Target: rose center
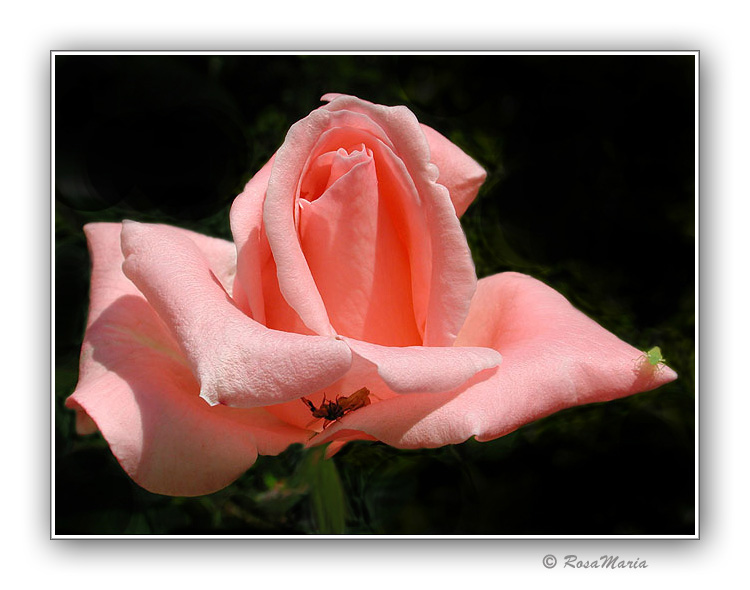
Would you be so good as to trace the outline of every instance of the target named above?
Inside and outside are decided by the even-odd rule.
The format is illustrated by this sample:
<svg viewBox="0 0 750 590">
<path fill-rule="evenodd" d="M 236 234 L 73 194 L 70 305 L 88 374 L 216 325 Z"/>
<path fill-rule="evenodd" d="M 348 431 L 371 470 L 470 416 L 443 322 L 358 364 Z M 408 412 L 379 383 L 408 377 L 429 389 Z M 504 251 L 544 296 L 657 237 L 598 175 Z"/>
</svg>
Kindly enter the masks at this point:
<svg viewBox="0 0 750 590">
<path fill-rule="evenodd" d="M 325 152 L 314 159 L 302 180 L 300 187 L 300 199 L 309 202 L 313 202 L 323 195 L 334 183 L 348 173 L 357 164 L 373 160 L 373 152 L 362 143 L 358 145 L 348 150 L 342 147 L 334 151 Z"/>
</svg>

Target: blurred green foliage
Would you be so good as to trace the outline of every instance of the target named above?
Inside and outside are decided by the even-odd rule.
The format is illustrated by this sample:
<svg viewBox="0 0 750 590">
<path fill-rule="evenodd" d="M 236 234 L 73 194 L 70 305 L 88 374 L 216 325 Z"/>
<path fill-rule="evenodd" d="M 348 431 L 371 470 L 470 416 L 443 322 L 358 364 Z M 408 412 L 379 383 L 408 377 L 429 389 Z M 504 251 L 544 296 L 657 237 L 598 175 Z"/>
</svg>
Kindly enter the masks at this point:
<svg viewBox="0 0 750 590">
<path fill-rule="evenodd" d="M 694 533 L 695 504 L 695 317 L 694 65 L 692 56 L 288 55 L 270 56 L 56 56 L 55 233 L 55 525 L 57 534 L 338 534 L 666 535 Z M 234 196 L 281 144 L 289 127 L 316 107 L 325 92 L 350 93 L 381 104 L 403 104 L 478 160 L 488 172 L 488 180 L 462 220 L 480 277 L 508 270 L 529 273 L 563 293 L 573 304 L 626 341 L 644 350 L 657 344 L 681 378 L 656 391 L 613 402 L 568 409 L 495 441 L 416 451 L 400 451 L 375 442 L 350 443 L 329 461 L 319 451 L 294 446 L 277 457 L 263 457 L 231 487 L 200 498 L 173 498 L 147 493 L 125 476 L 100 435 L 76 436 L 73 414 L 62 406 L 77 381 L 77 361 L 86 318 L 89 263 L 82 228 L 86 222 L 131 219 L 173 224 L 231 240 L 228 211 Z"/>
</svg>

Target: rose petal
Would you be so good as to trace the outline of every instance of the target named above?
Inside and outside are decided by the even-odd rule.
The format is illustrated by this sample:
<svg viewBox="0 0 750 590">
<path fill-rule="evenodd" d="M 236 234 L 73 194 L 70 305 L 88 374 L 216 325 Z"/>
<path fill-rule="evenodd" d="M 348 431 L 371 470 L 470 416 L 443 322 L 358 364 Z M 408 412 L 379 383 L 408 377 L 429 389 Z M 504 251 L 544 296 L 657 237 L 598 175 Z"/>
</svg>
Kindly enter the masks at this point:
<svg viewBox="0 0 750 590">
<path fill-rule="evenodd" d="M 313 191 L 311 199 L 307 198 L 313 184 L 310 178 L 311 174 L 319 174 L 323 171 L 316 164 L 332 150 L 341 145 L 356 146 L 358 152 L 364 146 L 374 160 L 377 179 L 378 223 L 392 225 L 407 254 L 411 284 L 402 287 L 405 292 L 410 292 L 412 302 L 391 310 L 390 315 L 405 314 L 412 316 L 419 334 L 419 342 L 423 341 L 427 320 L 432 278 L 432 242 L 434 237 L 425 214 L 425 206 L 403 161 L 395 154 L 388 138 L 375 136 L 383 130 L 362 114 L 339 111 L 331 122 L 341 126 L 325 130 L 318 139 L 312 151 L 312 160 L 302 179 L 302 193 L 306 198 L 299 201 L 304 210 L 306 200 L 317 199 L 320 195 Z M 319 179 L 316 184 L 330 186 L 331 177 L 325 173 L 326 179 Z M 347 220 L 346 228 L 340 227 L 337 231 L 353 231 L 355 224 Z M 366 266 L 373 269 L 383 266 L 383 259 Z M 360 191 L 352 182 L 350 188 L 352 195 L 358 195 Z M 345 336 L 361 337 L 355 332 L 338 331 Z M 300 225 L 305 224 L 304 211 L 300 210 Z M 331 267 L 330 260 L 336 260 L 339 265 L 342 258 L 337 257 L 329 260 L 326 266 Z M 413 344 L 408 339 L 397 343 L 402 345 Z M 328 314 L 337 312 L 328 304 L 327 308 Z M 389 238 L 388 243 L 395 247 L 394 241 Z M 404 261 L 399 255 L 394 262 Z M 317 275 L 314 282 L 319 286 Z"/>
<path fill-rule="evenodd" d="M 408 254 L 409 271 L 411 275 L 411 295 L 413 302 L 413 314 L 420 337 L 419 343 L 423 343 L 429 318 L 429 304 L 433 278 L 433 242 L 435 237 L 425 214 L 425 206 L 404 163 L 388 145 L 379 140 L 374 140 L 369 143 L 375 156 L 378 173 L 378 187 L 386 212 L 394 222 L 398 234 L 403 242 Z"/>
<path fill-rule="evenodd" d="M 191 376 L 188 368 L 171 366 L 145 347 L 119 340 L 105 355 L 114 357 L 125 355 L 129 363 L 115 363 L 97 354 L 96 361 L 109 371 L 98 378 L 81 382 L 66 404 L 94 420 L 124 470 L 140 485 L 152 492 L 177 495 L 195 495 L 215 491 L 229 484 L 256 461 L 257 452 L 252 435 L 247 428 L 237 432 L 233 424 L 218 423 L 209 416 L 203 416 L 200 409 L 210 409 L 197 395 L 199 386 L 193 381 L 194 398 L 184 395 Z M 93 338 L 97 349 L 101 350 L 101 337 L 108 333 L 103 326 Z M 129 306 L 122 306 L 122 310 L 133 311 Z M 152 376 L 151 380 L 143 376 L 146 372 Z"/>
<path fill-rule="evenodd" d="M 268 240 L 263 228 L 263 206 L 268 182 L 275 159 L 275 155 L 247 184 L 243 192 L 234 200 L 230 213 L 230 219 L 232 231 L 237 250 L 237 277 L 235 281 L 233 298 L 240 309 L 261 324 L 277 330 L 311 335 L 311 330 L 305 326 L 297 313 L 289 305 L 281 294 L 277 276 L 277 271 Z"/>
<path fill-rule="evenodd" d="M 305 431 L 277 421 L 262 410 L 240 410 L 210 407 L 198 397 L 199 387 L 174 339 L 142 295 L 121 272 L 120 224 L 90 224 L 85 227 L 92 259 L 91 306 L 82 350 L 79 383 L 65 405 L 76 410 L 80 433 L 90 433 L 94 424 L 101 431 L 121 465 L 136 482 L 152 492 L 176 495 L 196 495 L 210 493 L 227 485 L 253 464 L 259 449 L 265 454 L 274 454 L 307 437 Z M 226 249 L 211 239 L 183 230 L 177 230 L 209 249 L 205 252 L 219 263 Z"/>
<path fill-rule="evenodd" d="M 351 365 L 351 353 L 345 344 L 332 338 L 285 333 L 267 329 L 243 314 L 214 279 L 207 262 L 194 243 L 169 227 L 125 222 L 122 234 L 122 248 L 125 255 L 123 271 L 138 287 L 173 333 L 201 386 L 201 396 L 212 405 L 222 403 L 236 407 L 252 407 L 284 402 L 327 386 L 342 376 Z"/>
<path fill-rule="evenodd" d="M 432 235 L 432 270 L 427 319 L 423 344 L 427 346 L 448 346 L 452 344 L 468 312 L 471 299 L 476 287 L 476 277 L 470 251 L 446 187 L 436 182 L 439 174 L 437 167 L 430 162 L 430 146 L 414 114 L 404 107 L 388 107 L 377 105 L 347 95 L 325 95 L 324 99 L 333 98 L 330 102 L 319 110 L 339 111 L 365 114 L 379 126 L 386 130 L 395 154 L 402 159 L 424 203 L 427 223 Z"/>
<path fill-rule="evenodd" d="M 305 205 L 300 214 L 300 236 L 301 246 L 336 333 L 379 344 L 393 346 L 417 345 L 422 341 L 416 325 L 412 298 L 409 259 L 391 216 L 387 214 L 385 201 L 379 197 L 375 164 L 371 157 L 355 165 L 328 188 L 321 197 Z"/>
<path fill-rule="evenodd" d="M 123 257 L 121 247 L 122 223 L 90 223 L 83 228 L 88 241 L 92 267 L 92 277 L 89 298 L 89 311 L 87 319 L 87 328 L 92 325 L 107 308 L 118 299 L 127 295 L 143 298 L 142 294 L 138 289 L 122 272 Z M 172 227 L 173 231 L 189 240 L 202 251 L 214 275 L 225 288 L 231 288 L 234 277 L 235 247 L 229 242 L 182 229 Z"/>
<path fill-rule="evenodd" d="M 479 189 L 486 179 L 487 173 L 477 162 L 457 146 L 436 130 L 424 124 L 419 124 L 429 144 L 431 155 L 430 161 L 437 166 L 439 171 L 438 182 L 447 188 L 457 216 L 460 218 L 476 197 Z M 347 96 L 339 93 L 328 93 L 321 98 L 322 101 L 328 102 Z"/>
<path fill-rule="evenodd" d="M 389 146 L 389 141 L 384 131 L 370 119 L 362 114 L 347 112 L 335 113 L 322 109 L 318 109 L 291 127 L 283 144 L 276 154 L 272 172 L 269 179 L 263 213 L 263 222 L 277 272 L 279 292 L 310 332 L 323 335 L 332 335 L 336 333 L 331 326 L 327 312 L 298 241 L 297 198 L 308 183 L 303 181 L 303 174 L 322 153 L 346 146 L 360 145 L 366 137 L 379 138 Z M 338 143 L 332 144 L 333 136 Z"/>
<path fill-rule="evenodd" d="M 432 447 L 462 442 L 472 436 L 484 441 L 502 436 L 525 424 L 571 406 L 610 400 L 653 389 L 676 379 L 674 371 L 664 366 L 653 368 L 642 362 L 642 353 L 619 339 L 573 307 L 560 294 L 533 278 L 515 273 L 503 273 L 480 281 L 467 321 L 456 342 L 456 346 L 490 346 L 503 352 L 503 363 L 488 379 L 479 375 L 452 392 L 397 396 L 352 412 L 311 440 L 311 444 L 320 444 L 342 437 L 351 438 L 359 431 L 391 445 L 403 448 Z"/>
<path fill-rule="evenodd" d="M 87 338 L 87 349 L 91 351 L 89 362 L 99 364 L 107 372 L 95 378 L 82 380 L 66 404 L 91 418 L 105 437 L 113 453 L 127 473 L 140 485 L 153 492 L 174 495 L 199 495 L 213 492 L 230 484 L 255 462 L 259 449 L 265 454 L 277 454 L 294 442 L 302 442 L 308 437 L 306 432 L 274 419 L 261 410 L 243 410 L 220 407 L 212 408 L 198 397 L 199 387 L 189 370 L 167 352 L 170 339 L 167 333 L 158 334 L 160 323 L 145 300 L 126 295 L 114 303 L 93 325 Z"/>
<path fill-rule="evenodd" d="M 485 170 L 481 166 L 458 147 L 434 129 L 422 124 L 421 127 L 430 146 L 431 160 L 437 167 L 439 171 L 438 182 L 447 188 L 457 216 L 461 217 L 476 196 L 487 175 Z"/>
<path fill-rule="evenodd" d="M 230 223 L 237 254 L 236 284 L 233 296 L 241 310 L 260 323 L 265 325 L 265 310 L 263 293 L 262 270 L 265 260 L 270 257 L 270 248 L 262 231 L 262 213 L 268 180 L 271 174 L 274 158 L 272 157 L 246 185 L 242 193 L 234 200 L 230 212 Z"/>
<path fill-rule="evenodd" d="M 395 393 L 403 393 L 428 392 L 433 393 L 449 391 L 454 389 L 483 371 L 497 367 L 501 362 L 501 356 L 495 349 L 483 347 L 424 347 L 420 346 L 400 347 L 388 347 L 341 337 L 354 352 L 377 367 L 377 373 L 386 385 Z"/>
<path fill-rule="evenodd" d="M 336 335 L 330 323 L 325 306 L 316 286 L 298 241 L 296 211 L 297 199 L 303 172 L 319 137 L 330 126 L 331 114 L 318 109 L 291 127 L 283 144 L 277 153 L 267 189 L 263 212 L 263 222 L 276 266 L 280 291 L 286 301 L 297 313 L 304 324 L 314 333 L 324 335 Z"/>
</svg>

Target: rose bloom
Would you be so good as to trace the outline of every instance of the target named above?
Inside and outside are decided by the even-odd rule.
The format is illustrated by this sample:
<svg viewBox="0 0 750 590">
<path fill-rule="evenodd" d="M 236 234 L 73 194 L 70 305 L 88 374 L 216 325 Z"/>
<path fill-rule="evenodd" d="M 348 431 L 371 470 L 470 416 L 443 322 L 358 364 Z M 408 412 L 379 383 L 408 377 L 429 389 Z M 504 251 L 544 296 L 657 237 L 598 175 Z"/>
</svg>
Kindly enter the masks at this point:
<svg viewBox="0 0 750 590">
<path fill-rule="evenodd" d="M 250 180 L 230 210 L 233 243 L 168 226 L 132 222 L 88 224 L 85 228 L 92 260 L 90 307 L 81 356 L 79 383 L 66 405 L 76 410 L 78 433 L 101 431 L 122 467 L 138 484 L 155 493 L 190 496 L 210 493 L 230 484 L 254 463 L 258 455 L 276 455 L 293 443 L 330 444 L 329 455 L 351 440 L 376 440 L 404 449 L 436 447 L 468 440 L 489 441 L 566 407 L 614 399 L 651 389 L 677 378 L 666 365 L 651 366 L 639 352 L 572 307 L 562 295 L 527 275 L 504 273 L 478 280 L 459 220 L 485 179 L 484 169 L 439 133 L 421 124 L 406 107 L 382 107 L 350 96 L 325 95 L 326 104 L 293 126 L 275 156 Z M 371 403 L 331 420 L 314 419 L 311 408 L 322 408 L 366 386 Z"/>
</svg>

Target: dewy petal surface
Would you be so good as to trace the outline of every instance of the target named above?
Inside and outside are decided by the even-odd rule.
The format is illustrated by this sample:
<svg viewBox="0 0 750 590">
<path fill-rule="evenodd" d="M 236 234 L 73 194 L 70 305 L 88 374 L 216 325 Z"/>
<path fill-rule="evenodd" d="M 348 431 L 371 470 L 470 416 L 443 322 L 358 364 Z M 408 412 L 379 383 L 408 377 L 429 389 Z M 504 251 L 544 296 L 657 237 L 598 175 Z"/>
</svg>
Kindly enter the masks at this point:
<svg viewBox="0 0 750 590">
<path fill-rule="evenodd" d="M 241 312 L 215 278 L 200 250 L 188 239 L 171 227 L 126 222 L 123 227 L 122 246 L 125 257 L 123 272 L 134 282 L 170 329 L 201 385 L 201 396 L 213 405 L 221 403 L 235 407 L 254 407 L 289 401 L 333 383 L 347 371 L 351 363 L 351 353 L 346 344 L 331 337 L 309 336 L 271 330 L 259 324 Z"/>
<path fill-rule="evenodd" d="M 77 423 L 86 427 L 83 432 L 91 432 L 91 425 L 98 427 L 126 472 L 140 485 L 153 492 L 174 495 L 199 495 L 213 492 L 229 484 L 254 463 L 258 453 L 277 454 L 292 443 L 305 440 L 306 432 L 279 421 L 262 410 L 241 410 L 223 407 L 212 408 L 198 396 L 199 387 L 177 343 L 145 298 L 122 272 L 123 258 L 120 245 L 121 224 L 89 224 L 85 229 L 92 258 L 90 312 L 82 350 L 79 383 L 65 404 L 78 412 Z M 234 258 L 234 249 L 231 244 L 182 230 L 176 230 L 195 242 L 208 258 L 217 278 Z M 228 283 L 231 278 L 231 270 L 222 278 Z"/>
<path fill-rule="evenodd" d="M 348 415 L 313 439 L 314 445 L 340 438 L 356 438 L 357 431 L 397 447 L 408 448 L 432 447 L 462 442 L 472 436 L 484 441 L 505 435 L 523 425 L 568 407 L 594 402 L 607 401 L 656 388 L 675 379 L 677 374 L 666 366 L 650 367 L 643 363 L 641 351 L 625 343 L 576 309 L 560 294 L 533 278 L 515 273 L 503 273 L 480 281 L 465 325 L 456 341 L 456 346 L 489 346 L 503 352 L 503 363 L 488 379 L 481 379 L 481 374 L 452 392 L 398 396 L 368 406 Z"/>
</svg>

